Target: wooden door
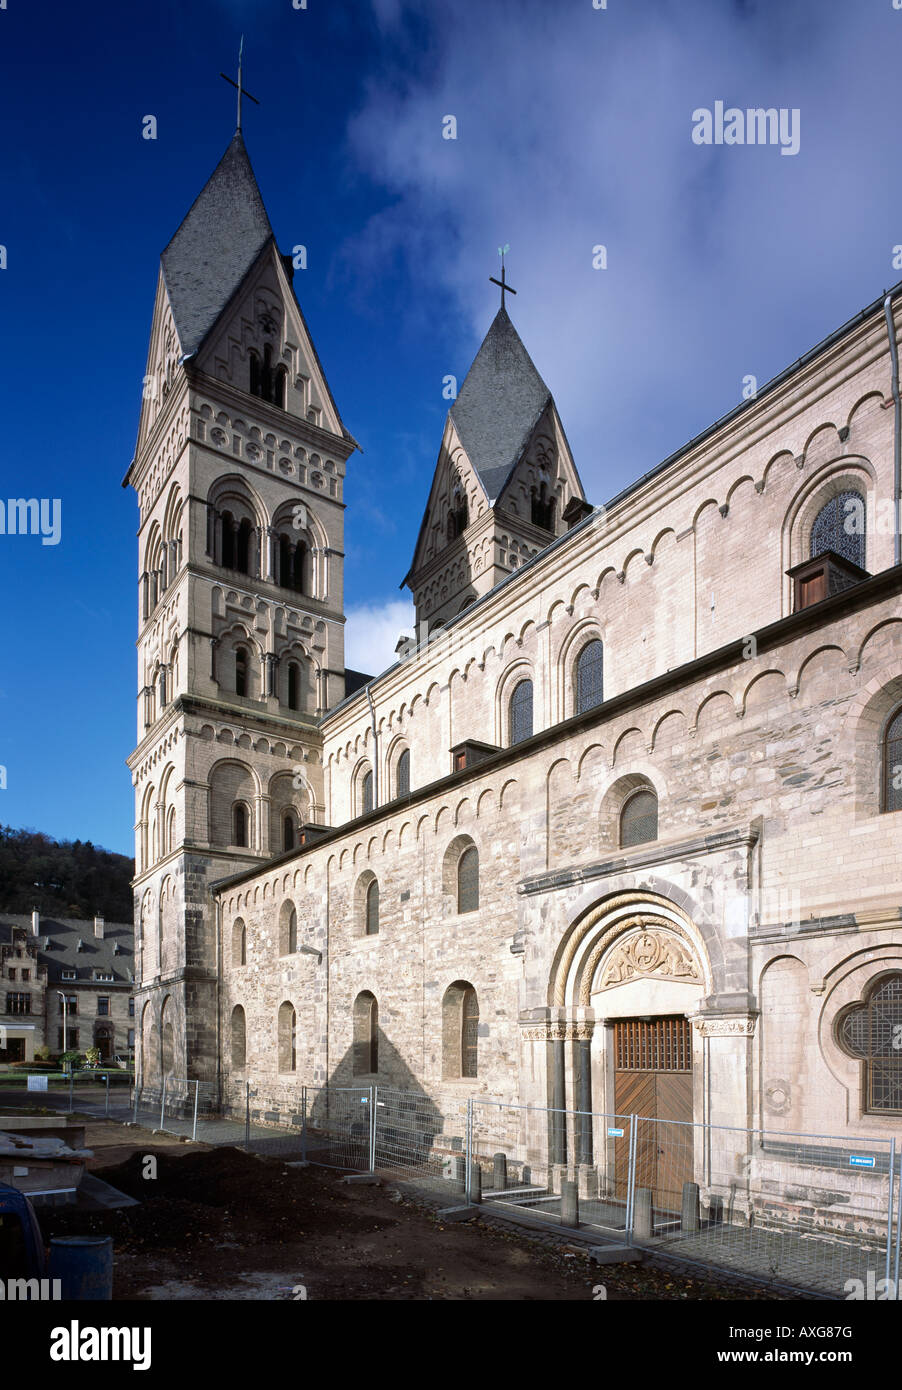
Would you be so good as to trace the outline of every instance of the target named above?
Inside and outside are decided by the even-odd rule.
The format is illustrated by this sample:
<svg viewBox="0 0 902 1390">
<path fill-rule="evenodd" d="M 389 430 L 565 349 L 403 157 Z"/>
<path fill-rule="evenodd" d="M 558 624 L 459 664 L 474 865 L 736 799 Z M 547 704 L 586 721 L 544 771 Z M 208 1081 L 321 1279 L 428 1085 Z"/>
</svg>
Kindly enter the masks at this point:
<svg viewBox="0 0 902 1390">
<path fill-rule="evenodd" d="M 615 1109 L 618 1115 L 637 1115 L 635 1188 L 650 1188 L 657 1215 L 680 1211 L 683 1183 L 693 1179 L 691 1040 L 689 1023 L 683 1016 L 618 1020 L 614 1025 Z M 615 1165 L 618 1176 L 622 1170 L 615 1147 Z M 627 1135 L 616 1144 L 627 1145 Z"/>
</svg>

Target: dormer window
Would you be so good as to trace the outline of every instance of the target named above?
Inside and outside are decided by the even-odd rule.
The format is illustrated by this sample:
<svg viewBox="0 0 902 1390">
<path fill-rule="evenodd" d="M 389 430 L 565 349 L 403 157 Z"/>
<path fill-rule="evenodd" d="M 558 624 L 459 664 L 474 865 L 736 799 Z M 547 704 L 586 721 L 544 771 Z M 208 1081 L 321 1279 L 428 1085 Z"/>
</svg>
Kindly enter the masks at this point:
<svg viewBox="0 0 902 1390">
<path fill-rule="evenodd" d="M 531 488 L 531 519 L 534 525 L 549 531 L 554 531 L 555 497 L 549 497 L 549 490 L 547 481 L 542 481 L 539 486 Z"/>
<path fill-rule="evenodd" d="M 468 505 L 466 495 L 459 477 L 456 477 L 452 487 L 449 513 L 447 527 L 447 538 L 449 542 L 464 532 L 469 524 Z"/>
<path fill-rule="evenodd" d="M 248 353 L 249 363 L 249 393 L 273 404 L 281 409 L 285 409 L 285 400 L 287 377 L 287 370 L 284 365 L 273 362 L 273 350 L 270 344 L 265 345 L 262 361 L 257 351 L 252 350 Z"/>
</svg>

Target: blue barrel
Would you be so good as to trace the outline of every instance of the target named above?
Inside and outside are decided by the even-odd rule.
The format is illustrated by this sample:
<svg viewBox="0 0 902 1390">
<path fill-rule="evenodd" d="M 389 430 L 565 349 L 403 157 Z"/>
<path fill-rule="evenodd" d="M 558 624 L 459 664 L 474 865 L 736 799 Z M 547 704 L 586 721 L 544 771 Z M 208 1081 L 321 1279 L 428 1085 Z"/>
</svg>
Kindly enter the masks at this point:
<svg viewBox="0 0 902 1390">
<path fill-rule="evenodd" d="M 49 1278 L 61 1280 L 61 1296 L 63 1300 L 98 1301 L 112 1300 L 113 1257 L 113 1242 L 111 1236 L 53 1237 L 50 1243 Z"/>
</svg>

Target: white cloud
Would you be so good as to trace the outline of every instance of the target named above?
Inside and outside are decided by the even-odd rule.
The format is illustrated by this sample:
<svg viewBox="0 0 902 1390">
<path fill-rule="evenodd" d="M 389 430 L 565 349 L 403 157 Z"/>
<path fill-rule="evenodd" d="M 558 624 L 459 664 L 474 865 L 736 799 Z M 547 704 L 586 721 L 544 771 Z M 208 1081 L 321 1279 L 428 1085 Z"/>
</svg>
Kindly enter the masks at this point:
<svg viewBox="0 0 902 1390">
<path fill-rule="evenodd" d="M 396 646 L 401 636 L 414 630 L 415 614 L 412 602 L 402 599 L 392 599 L 384 602 L 362 605 L 347 609 L 345 633 L 345 661 L 348 668 L 377 676 L 397 661 Z"/>
<path fill-rule="evenodd" d="M 416 290 L 443 283 L 470 333 L 462 342 L 449 320 L 429 325 L 448 343 L 448 372 L 463 375 L 498 303 L 487 276 L 497 272 L 497 245 L 509 241 L 508 276 L 520 293 L 510 306 L 517 327 L 556 399 L 590 497 L 602 502 L 740 402 L 741 378 L 751 372 L 760 385 L 892 283 L 891 245 L 902 240 L 902 197 L 892 173 L 898 160 L 891 98 L 900 17 L 887 2 L 882 11 L 803 0 L 787 8 L 712 0 L 618 10 L 496 0 L 481 6 L 430 6 L 431 42 L 420 68 L 387 52 L 349 129 L 359 166 L 394 195 L 354 242 L 355 272 L 367 281 L 394 251 L 404 255 Z M 691 141 L 693 110 L 727 104 L 801 109 L 801 153 L 782 158 L 778 148 L 700 147 Z M 401 312 L 422 314 L 433 294 L 413 293 Z M 452 113 L 458 120 L 458 140 L 441 139 L 442 119 Z M 608 270 L 592 269 L 592 247 L 607 246 Z M 381 0 L 380 12 L 396 16 L 400 0 Z M 405 16 L 422 9 L 408 0 Z"/>
</svg>

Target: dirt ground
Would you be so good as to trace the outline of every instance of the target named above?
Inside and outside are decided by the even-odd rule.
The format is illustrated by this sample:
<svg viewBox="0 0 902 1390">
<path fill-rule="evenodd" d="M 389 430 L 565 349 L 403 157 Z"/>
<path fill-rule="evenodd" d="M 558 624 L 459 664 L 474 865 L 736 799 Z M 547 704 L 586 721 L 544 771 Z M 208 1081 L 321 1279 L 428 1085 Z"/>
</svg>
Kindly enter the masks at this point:
<svg viewBox="0 0 902 1390">
<path fill-rule="evenodd" d="M 483 1301 L 592 1301 L 603 1285 L 608 1300 L 743 1300 L 760 1296 L 710 1279 L 689 1277 L 642 1265 L 598 1266 L 577 1246 L 549 1248 L 517 1230 L 477 1222 L 445 1224 L 429 1209 L 391 1186 L 346 1185 L 338 1172 L 314 1167 L 296 1167 L 231 1148 L 212 1148 L 89 1118 L 85 1143 L 96 1152 L 88 1167 L 117 1188 L 140 1201 L 140 1206 L 95 1213 L 50 1207 L 40 1212 L 44 1235 L 109 1234 L 115 1239 L 115 1300 L 184 1299 Z M 145 1177 L 148 1156 L 155 1160 L 156 1177 Z"/>
</svg>

